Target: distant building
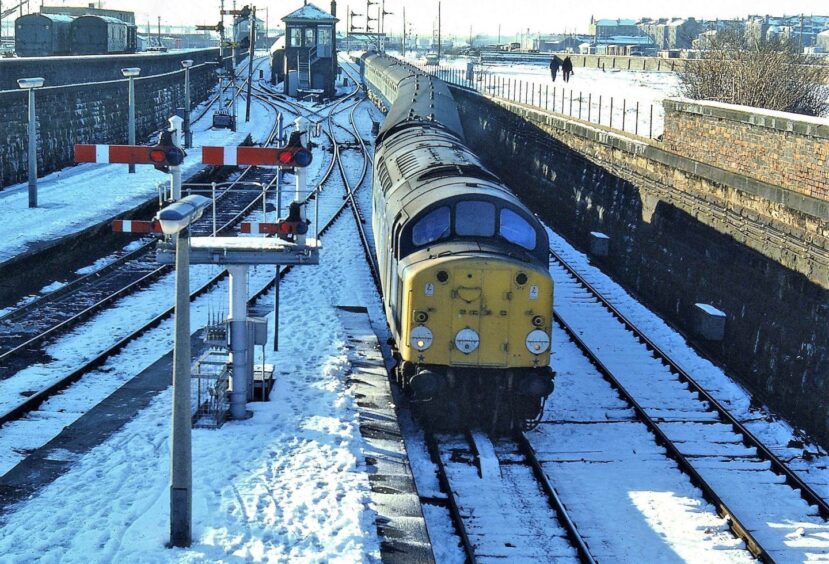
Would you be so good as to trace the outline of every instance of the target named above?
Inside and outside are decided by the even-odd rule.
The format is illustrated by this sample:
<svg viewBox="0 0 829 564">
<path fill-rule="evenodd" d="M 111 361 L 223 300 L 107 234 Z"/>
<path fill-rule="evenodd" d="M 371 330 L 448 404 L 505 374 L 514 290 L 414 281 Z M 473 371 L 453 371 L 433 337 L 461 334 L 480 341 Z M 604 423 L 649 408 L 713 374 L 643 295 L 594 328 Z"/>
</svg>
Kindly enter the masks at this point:
<svg viewBox="0 0 829 564">
<path fill-rule="evenodd" d="M 531 51 L 544 52 L 577 52 L 581 43 L 589 39 L 585 36 L 563 35 L 550 35 L 546 36 L 540 36 L 532 39 L 522 44 L 522 49 Z"/>
<path fill-rule="evenodd" d="M 702 30 L 701 24 L 693 18 L 672 18 L 655 20 L 645 19 L 639 22 L 638 26 L 641 31 L 652 39 L 658 50 L 687 49 L 692 48 L 692 43 Z"/>
<path fill-rule="evenodd" d="M 588 34 L 600 38 L 614 36 L 635 36 L 641 34 L 636 21 L 632 19 L 595 19 L 592 15 L 588 29 Z"/>
<path fill-rule="evenodd" d="M 621 36 L 605 37 L 601 39 L 597 38 L 590 42 L 584 42 L 579 45 L 579 50 L 580 54 L 593 54 L 615 56 L 652 56 L 656 55 L 657 49 L 650 37 L 642 35 L 635 36 Z"/>
<path fill-rule="evenodd" d="M 746 25 L 746 38 L 759 43 L 776 39 L 796 42 L 805 47 L 816 46 L 818 35 L 829 28 L 829 16 L 800 15 L 794 16 L 749 16 Z"/>
<path fill-rule="evenodd" d="M 816 47 L 822 51 L 819 52 L 829 53 L 829 29 L 828 29 L 817 34 L 816 39 Z"/>
</svg>

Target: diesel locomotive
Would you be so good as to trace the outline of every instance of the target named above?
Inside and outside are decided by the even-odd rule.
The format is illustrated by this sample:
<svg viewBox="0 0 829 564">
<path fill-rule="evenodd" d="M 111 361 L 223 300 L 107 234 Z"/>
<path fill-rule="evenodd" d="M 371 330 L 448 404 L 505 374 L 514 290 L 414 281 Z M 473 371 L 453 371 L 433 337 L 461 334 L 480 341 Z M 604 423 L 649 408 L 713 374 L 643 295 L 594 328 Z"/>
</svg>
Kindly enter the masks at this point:
<svg viewBox="0 0 829 564">
<path fill-rule="evenodd" d="M 553 389 L 554 374 L 550 367 L 553 285 L 548 269 L 548 240 L 546 231 L 530 210 L 467 148 L 456 103 L 446 83 L 392 57 L 370 54 L 361 57 L 362 81 L 372 101 L 388 113 L 375 143 L 372 223 L 385 310 L 395 343 L 396 377 L 425 421 L 439 426 L 486 425 L 499 430 L 531 425 L 540 415 L 545 401 Z"/>
</svg>

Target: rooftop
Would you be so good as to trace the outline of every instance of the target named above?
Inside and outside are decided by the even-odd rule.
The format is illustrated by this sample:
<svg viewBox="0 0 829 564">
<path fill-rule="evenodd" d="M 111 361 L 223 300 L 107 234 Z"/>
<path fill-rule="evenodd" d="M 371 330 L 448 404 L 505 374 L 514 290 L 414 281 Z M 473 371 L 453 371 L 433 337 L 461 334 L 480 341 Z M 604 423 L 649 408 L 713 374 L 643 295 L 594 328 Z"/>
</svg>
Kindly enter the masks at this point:
<svg viewBox="0 0 829 564">
<path fill-rule="evenodd" d="M 322 10 L 313 4 L 309 3 L 283 17 L 282 21 L 300 22 L 304 21 L 327 22 L 335 22 L 339 20 L 327 12 Z"/>
<path fill-rule="evenodd" d="M 637 23 L 637 21 L 632 19 L 599 19 L 594 22 L 598 26 L 635 26 Z"/>
</svg>

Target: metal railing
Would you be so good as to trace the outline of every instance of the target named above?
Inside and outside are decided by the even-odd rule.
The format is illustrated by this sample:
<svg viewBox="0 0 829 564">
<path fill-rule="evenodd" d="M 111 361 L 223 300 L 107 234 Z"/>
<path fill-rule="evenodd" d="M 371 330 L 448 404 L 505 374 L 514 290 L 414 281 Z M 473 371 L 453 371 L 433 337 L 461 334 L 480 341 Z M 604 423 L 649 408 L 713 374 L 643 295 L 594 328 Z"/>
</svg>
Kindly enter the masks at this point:
<svg viewBox="0 0 829 564">
<path fill-rule="evenodd" d="M 561 87 L 502 76 L 486 71 L 476 70 L 469 76 L 466 70 L 457 68 L 439 68 L 415 64 L 418 68 L 449 83 L 476 91 L 497 98 L 531 106 L 545 111 L 570 117 L 622 132 L 650 139 L 658 138 L 662 135 L 664 114 L 661 104 L 643 103 L 625 98 L 592 93 L 577 88 Z"/>
</svg>

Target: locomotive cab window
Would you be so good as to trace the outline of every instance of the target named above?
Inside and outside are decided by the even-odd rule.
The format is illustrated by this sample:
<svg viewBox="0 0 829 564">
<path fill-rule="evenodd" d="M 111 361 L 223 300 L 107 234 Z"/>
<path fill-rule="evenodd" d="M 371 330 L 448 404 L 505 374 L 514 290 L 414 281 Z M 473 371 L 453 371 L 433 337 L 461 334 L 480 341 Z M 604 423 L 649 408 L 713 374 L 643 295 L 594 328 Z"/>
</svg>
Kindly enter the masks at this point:
<svg viewBox="0 0 829 564">
<path fill-rule="evenodd" d="M 450 235 L 450 208 L 443 206 L 432 211 L 418 221 L 414 226 L 412 230 L 412 241 L 415 246 L 422 246 Z"/>
<path fill-rule="evenodd" d="M 500 236 L 510 242 L 516 244 L 529 250 L 535 250 L 537 240 L 535 229 L 528 223 L 526 219 L 517 213 L 507 208 L 503 208 L 500 213 Z"/>
<path fill-rule="evenodd" d="M 496 220 L 495 207 L 491 202 L 477 201 L 460 201 L 456 204 L 455 211 L 455 231 L 458 236 L 474 236 L 491 237 L 495 235 L 495 228 Z"/>
</svg>

